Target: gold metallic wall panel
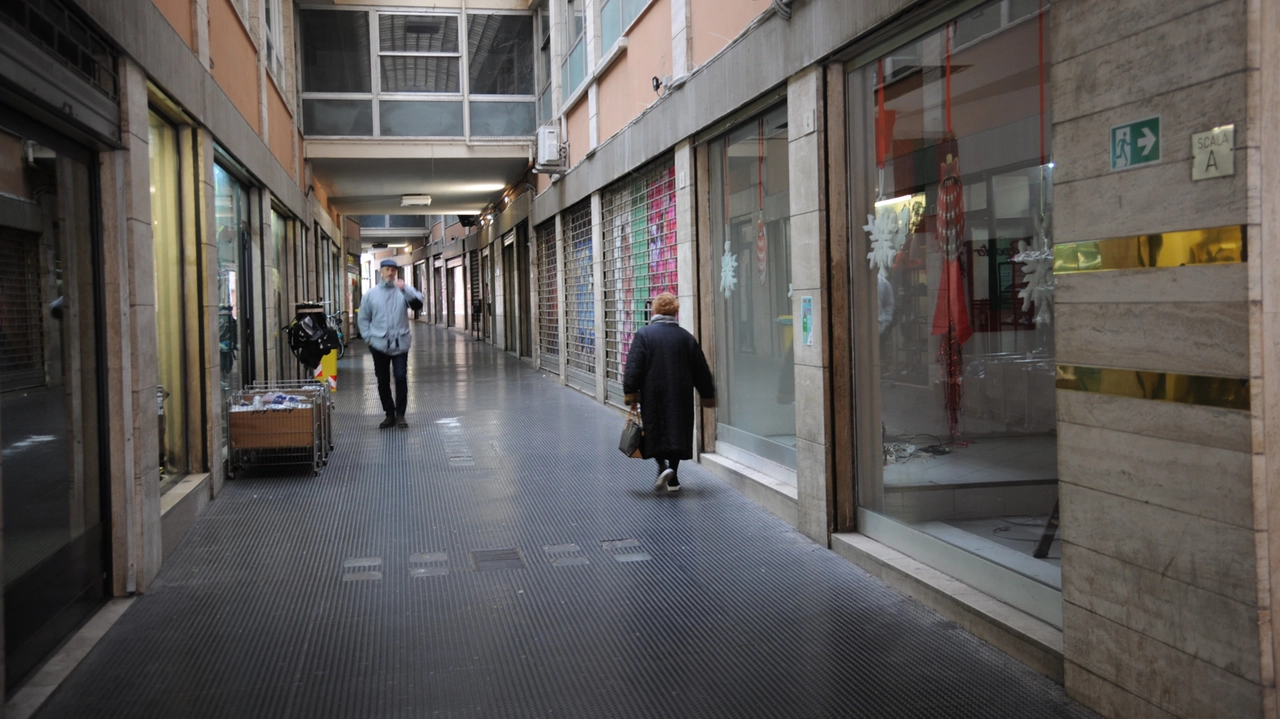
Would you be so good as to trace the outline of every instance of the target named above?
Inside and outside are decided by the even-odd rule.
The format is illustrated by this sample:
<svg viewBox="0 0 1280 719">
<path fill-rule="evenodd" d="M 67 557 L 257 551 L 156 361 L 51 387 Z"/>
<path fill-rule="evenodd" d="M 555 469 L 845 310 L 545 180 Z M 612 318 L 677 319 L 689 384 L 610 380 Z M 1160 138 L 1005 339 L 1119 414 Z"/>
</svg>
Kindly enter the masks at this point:
<svg viewBox="0 0 1280 719">
<path fill-rule="evenodd" d="M 1247 260 L 1245 226 L 1233 225 L 1223 227 L 1186 231 L 1160 233 L 1093 241 L 1061 244 L 1054 247 L 1054 274 L 1209 264 L 1238 263 Z"/>
<path fill-rule="evenodd" d="M 1058 365 L 1056 369 L 1056 388 L 1142 399 L 1169 401 L 1195 405 L 1242 410 L 1250 410 L 1250 388 L 1248 379 L 1091 367 L 1072 365 Z"/>
</svg>

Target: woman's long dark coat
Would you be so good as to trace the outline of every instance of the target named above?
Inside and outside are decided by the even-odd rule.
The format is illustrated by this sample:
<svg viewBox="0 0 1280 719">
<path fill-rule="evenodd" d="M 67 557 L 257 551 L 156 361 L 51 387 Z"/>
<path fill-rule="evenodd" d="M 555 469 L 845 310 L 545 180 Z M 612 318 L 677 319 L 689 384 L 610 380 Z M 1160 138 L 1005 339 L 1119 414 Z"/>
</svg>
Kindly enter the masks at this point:
<svg viewBox="0 0 1280 719">
<path fill-rule="evenodd" d="M 646 458 L 653 457 L 687 459 L 692 457 L 694 424 L 694 408 L 693 389 L 697 389 L 705 407 L 715 407 L 715 389 L 712 375 L 697 340 L 673 320 L 661 317 L 634 334 L 622 382 L 627 404 L 640 403 L 644 432 L 642 455 Z"/>
</svg>

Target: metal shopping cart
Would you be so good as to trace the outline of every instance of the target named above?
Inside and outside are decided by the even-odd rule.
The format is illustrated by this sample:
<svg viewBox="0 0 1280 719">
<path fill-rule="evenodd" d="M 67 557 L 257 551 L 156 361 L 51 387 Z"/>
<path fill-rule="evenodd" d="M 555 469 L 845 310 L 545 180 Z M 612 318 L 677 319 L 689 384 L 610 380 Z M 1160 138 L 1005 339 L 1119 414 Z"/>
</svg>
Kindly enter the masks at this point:
<svg viewBox="0 0 1280 719">
<path fill-rule="evenodd" d="M 247 466 L 285 465 L 309 465 L 316 475 L 327 458 L 329 439 L 327 435 L 328 389 L 317 386 L 313 388 L 254 387 L 234 392 L 228 402 L 227 412 L 230 446 L 230 475 L 234 475 Z"/>
</svg>

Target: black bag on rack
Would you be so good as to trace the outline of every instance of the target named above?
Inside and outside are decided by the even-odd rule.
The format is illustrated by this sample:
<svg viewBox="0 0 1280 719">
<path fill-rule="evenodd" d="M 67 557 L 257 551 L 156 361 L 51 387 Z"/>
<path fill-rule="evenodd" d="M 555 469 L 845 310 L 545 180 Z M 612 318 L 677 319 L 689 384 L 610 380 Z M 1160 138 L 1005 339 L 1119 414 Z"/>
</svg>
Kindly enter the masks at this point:
<svg viewBox="0 0 1280 719">
<path fill-rule="evenodd" d="M 306 313 L 287 327 L 290 349 L 301 364 L 311 369 L 319 366 L 322 358 L 331 351 L 340 349 L 340 342 L 338 333 L 326 323 L 322 314 Z"/>
</svg>

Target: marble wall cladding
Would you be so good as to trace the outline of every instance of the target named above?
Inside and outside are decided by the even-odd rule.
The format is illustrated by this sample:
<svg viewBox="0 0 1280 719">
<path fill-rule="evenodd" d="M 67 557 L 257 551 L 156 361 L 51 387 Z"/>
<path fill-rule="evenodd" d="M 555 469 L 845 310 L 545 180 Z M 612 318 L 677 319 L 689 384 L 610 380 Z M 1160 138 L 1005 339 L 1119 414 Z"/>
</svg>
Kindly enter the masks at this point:
<svg viewBox="0 0 1280 719">
<path fill-rule="evenodd" d="M 1236 2 L 1200 2 L 1186 14 L 1134 34 L 1131 29 L 1115 28 L 1117 41 L 1067 59 L 1055 60 L 1051 95 L 1055 122 L 1109 110 L 1144 97 L 1155 98 L 1162 94 L 1219 78 L 1228 72 L 1245 70 L 1247 39 L 1246 4 Z M 1081 36 L 1081 29 L 1051 22 L 1050 48 L 1062 43 L 1070 48 L 1073 38 Z M 1106 137 L 1098 139 L 1105 148 Z M 1174 103 L 1165 98 L 1162 105 Z"/>
<path fill-rule="evenodd" d="M 1068 603 L 1064 607 L 1064 649 L 1071 662 L 1179 717 L 1210 719 L 1226 717 L 1262 717 L 1262 689 L 1258 684 L 1176 649 L 1149 636 Z"/>
<path fill-rule="evenodd" d="M 1187 445 L 1197 445 L 1236 452 L 1251 451 L 1250 432 L 1251 418 L 1248 412 L 1178 403 L 1140 399 L 1069 390 L 1058 390 L 1056 394 L 1057 417 L 1060 422 L 1086 427 L 1107 428 L 1123 428 L 1123 432 L 1175 441 Z"/>
<path fill-rule="evenodd" d="M 1149 303 L 1155 298 L 1167 298 L 1183 303 L 1246 302 L 1248 263 L 1229 263 L 1225 264 L 1161 268 L 1072 273 L 1055 275 L 1054 304 L 1105 303 Z"/>
<path fill-rule="evenodd" d="M 1173 440 L 1147 437 L 1117 430 L 1082 426 L 1060 421 L 1058 441 L 1059 479 L 1084 487 L 1247 529 L 1253 527 L 1252 474 L 1251 456 L 1248 452 L 1231 451 Z M 1205 502 L 1206 496 L 1212 496 L 1215 501 Z M 1178 521 L 1175 514 L 1169 521 Z"/>
<path fill-rule="evenodd" d="M 1063 585 L 1064 602 L 1150 637 L 1154 640 L 1252 682 L 1260 682 L 1259 642 L 1256 630 L 1258 615 L 1254 605 L 1239 602 L 1207 590 L 1078 546 L 1072 546 L 1068 556 L 1072 563 L 1074 580 Z"/>
<path fill-rule="evenodd" d="M 1164 25 L 1210 5 L 1204 0 L 1132 0 L 1119 4 L 1109 0 L 1075 0 L 1054 4 L 1052 13 L 1050 53 L 1055 64 L 1126 39 L 1133 35 Z"/>
<path fill-rule="evenodd" d="M 1231 377 L 1249 377 L 1249 350 L 1248 307 L 1245 303 L 1182 303 L 1175 297 L 1163 298 L 1156 296 L 1146 303 L 1094 303 L 1064 304 L 1055 308 L 1057 363 Z"/>
<path fill-rule="evenodd" d="M 1190 161 L 1167 162 L 1099 176 L 1088 180 L 1055 184 L 1054 190 L 1055 242 L 1069 242 L 1127 236 L 1155 232 L 1204 228 L 1243 223 L 1248 207 L 1246 164 L 1237 150 L 1235 176 L 1190 184 Z M 1107 134 L 1094 139 L 1094 151 L 1106 156 Z M 1130 115 L 1127 120 L 1138 120 L 1152 113 Z M 1189 136 L 1184 136 L 1178 142 L 1190 143 Z M 1174 142 L 1177 138 L 1169 136 L 1164 142 Z"/>
<path fill-rule="evenodd" d="M 811 442 L 798 437 L 796 446 L 797 456 L 797 529 L 814 541 L 826 546 L 828 542 L 828 512 L 827 489 L 827 447 L 823 444 Z"/>
<path fill-rule="evenodd" d="M 1257 597 L 1254 536 L 1252 531 L 1210 519 L 1183 513 L 1078 485 L 1063 477 L 1059 484 L 1061 527 L 1063 541 L 1219 594 L 1241 603 L 1253 604 Z M 1064 589 L 1078 581 L 1074 568 L 1064 559 L 1063 574 Z M 1213 501 L 1213 493 L 1206 491 L 1205 502 Z"/>
<path fill-rule="evenodd" d="M 1102 678 L 1069 660 L 1064 662 L 1064 682 L 1069 696 L 1087 705 L 1105 717 L 1123 717 L 1127 719 L 1179 719 L 1179 718 L 1131 692 L 1121 688 L 1110 681 Z"/>
<path fill-rule="evenodd" d="M 1161 164 L 1182 166 L 1190 162 L 1192 150 L 1190 135 L 1223 124 L 1236 123 L 1235 142 L 1238 163 L 1242 163 L 1249 129 L 1245 126 L 1247 73 L 1241 71 L 1179 90 L 1180 102 L 1169 104 L 1159 97 L 1147 98 L 1069 120 L 1057 116 L 1053 129 L 1055 167 L 1054 182 L 1056 187 L 1079 180 L 1111 175 L 1110 158 L 1106 148 L 1112 126 L 1155 115 L 1161 117 Z M 1207 184 L 1216 190 L 1239 189 L 1238 183 L 1248 179 L 1239 174 L 1232 178 L 1217 179 Z M 1202 190 L 1206 183 L 1198 182 L 1187 186 Z M 1144 170 L 1136 169 L 1118 175 L 1136 172 L 1141 176 Z M 1201 209 L 1212 209 L 1204 204 Z"/>
</svg>

